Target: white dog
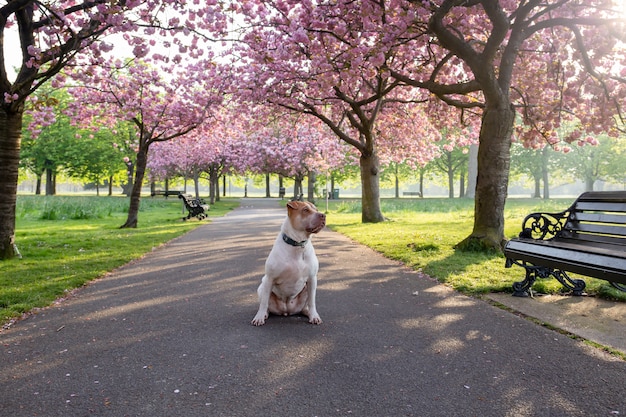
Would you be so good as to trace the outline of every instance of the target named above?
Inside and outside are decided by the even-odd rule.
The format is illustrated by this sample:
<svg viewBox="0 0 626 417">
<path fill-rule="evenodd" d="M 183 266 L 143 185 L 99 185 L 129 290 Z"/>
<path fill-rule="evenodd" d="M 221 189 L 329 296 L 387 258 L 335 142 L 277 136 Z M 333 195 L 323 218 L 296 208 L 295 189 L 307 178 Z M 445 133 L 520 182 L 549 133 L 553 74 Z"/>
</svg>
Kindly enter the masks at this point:
<svg viewBox="0 0 626 417">
<path fill-rule="evenodd" d="M 325 226 L 326 216 L 318 211 L 314 205 L 308 202 L 292 201 L 287 204 L 288 215 L 283 224 L 265 264 L 265 274 L 258 289 L 259 303 L 259 309 L 251 323 L 256 326 L 263 325 L 269 314 L 284 315 L 303 314 L 309 317 L 309 323 L 320 324 L 322 321 L 317 311 L 315 301 L 319 263 L 310 238 L 312 234 L 317 233 Z"/>
</svg>

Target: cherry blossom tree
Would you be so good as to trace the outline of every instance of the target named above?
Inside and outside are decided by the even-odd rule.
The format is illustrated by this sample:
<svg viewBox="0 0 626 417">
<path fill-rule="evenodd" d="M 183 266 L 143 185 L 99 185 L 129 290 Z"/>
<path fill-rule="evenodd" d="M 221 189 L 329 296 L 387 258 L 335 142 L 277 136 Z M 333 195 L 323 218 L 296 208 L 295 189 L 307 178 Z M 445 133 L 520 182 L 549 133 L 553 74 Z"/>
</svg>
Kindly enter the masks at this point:
<svg viewBox="0 0 626 417">
<path fill-rule="evenodd" d="M 364 221 L 380 221 L 375 194 L 380 144 L 379 132 L 387 127 L 381 120 L 381 109 L 389 105 L 435 98 L 460 109 L 458 122 L 472 115 L 481 119 L 474 230 L 458 247 L 500 250 L 504 240 L 504 203 L 507 195 L 510 143 L 516 116 L 520 114 L 529 132 L 526 140 L 551 138 L 561 123 L 577 114 L 587 131 L 614 129 L 616 116 L 623 128 L 623 119 L 619 105 L 624 99 L 624 20 L 617 3 L 611 0 L 545 2 L 538 0 L 477 0 L 461 2 L 457 0 L 319 1 L 251 1 L 240 1 L 244 32 L 240 40 L 246 45 L 235 50 L 242 65 L 241 87 L 257 93 L 251 97 L 315 116 L 326 121 L 337 135 L 360 150 L 363 183 Z M 407 91 L 402 85 L 412 86 L 423 92 Z"/>
<path fill-rule="evenodd" d="M 64 0 L 3 0 L 0 5 L 0 259 L 15 257 L 15 212 L 22 123 L 26 102 L 33 92 L 53 78 L 66 66 L 80 63 L 82 58 L 89 57 L 92 62 L 99 62 L 114 46 L 105 39 L 107 35 L 117 32 L 128 33 L 123 45 L 130 47 L 136 56 L 142 57 L 147 54 L 157 34 L 170 36 L 169 42 L 191 56 L 198 56 L 205 50 L 198 41 L 198 32 L 201 28 L 205 33 L 216 33 L 225 29 L 227 21 L 221 10 L 221 4 L 212 1 L 191 3 L 177 0 L 98 0 L 86 1 Z M 177 35 L 185 36 L 189 41 L 183 43 Z M 162 58 L 174 60 L 177 56 L 171 57 L 163 54 Z M 148 31 L 149 39 L 144 36 L 144 31 Z M 16 35 L 7 43 L 11 34 Z"/>
<path fill-rule="evenodd" d="M 388 59 L 396 59 L 388 53 L 392 48 L 383 29 L 389 22 L 386 9 L 374 1 L 347 2 L 277 1 L 239 1 L 235 10 L 242 15 L 241 35 L 232 52 L 236 71 L 238 75 L 235 93 L 242 99 L 258 103 L 266 103 L 316 118 L 326 124 L 335 135 L 358 151 L 362 188 L 362 221 L 367 222 L 385 221 L 380 208 L 379 186 L 380 176 L 380 149 L 384 147 L 384 139 L 392 136 L 388 130 L 394 130 L 395 146 L 399 140 L 415 141 L 416 137 L 429 130 L 411 130 L 411 124 L 400 118 L 394 118 L 392 109 L 407 106 L 428 99 L 416 90 L 403 90 L 404 83 L 393 78 L 383 69 Z"/>
<path fill-rule="evenodd" d="M 152 143 L 168 141 L 188 134 L 205 122 L 213 108 L 221 103 L 221 92 L 210 87 L 210 80 L 218 80 L 204 68 L 190 67 L 179 67 L 168 74 L 166 79 L 159 70 L 141 62 L 136 62 L 131 66 L 124 65 L 119 61 L 110 69 L 99 66 L 72 72 L 71 76 L 82 81 L 83 86 L 70 89 L 75 98 L 72 108 L 75 115 L 74 119 L 82 124 L 93 125 L 103 124 L 114 126 L 121 120 L 131 121 L 136 127 L 136 149 L 135 176 L 130 198 L 130 206 L 127 221 L 120 227 L 125 228 L 137 227 L 141 191 L 148 159 L 148 152 Z M 190 77 L 196 80 L 197 84 L 188 83 Z"/>
<path fill-rule="evenodd" d="M 315 174 L 341 168 L 347 163 L 355 160 L 344 144 L 319 120 L 285 114 L 278 109 L 266 107 L 251 114 L 246 124 L 240 126 L 239 133 L 231 144 L 230 161 L 233 170 L 242 174 L 249 172 L 259 174 L 275 173 L 285 177 L 293 178 L 295 182 L 294 197 L 301 192 L 303 179 L 309 175 L 309 181 L 314 182 Z M 253 121 L 261 115 L 266 115 L 260 119 L 270 120 L 267 124 L 259 126 L 259 122 Z"/>
<path fill-rule="evenodd" d="M 216 111 L 214 115 L 197 129 L 174 141 L 160 142 L 155 144 L 148 166 L 153 178 L 164 179 L 179 176 L 194 179 L 196 197 L 199 197 L 199 180 L 203 173 L 207 173 L 210 185 L 210 204 L 214 204 L 218 196 L 218 181 L 220 176 L 230 168 L 230 157 L 234 134 L 233 131 L 236 120 L 226 117 L 227 112 L 221 109 Z"/>
<path fill-rule="evenodd" d="M 455 107 L 480 114 L 482 123 L 479 137 L 478 168 L 475 203 L 475 218 L 473 232 L 457 247 L 466 249 L 479 248 L 500 249 L 504 242 L 504 211 L 509 175 L 511 139 L 517 114 L 521 115 L 525 128 L 524 141 L 575 141 L 578 133 L 558 138 L 558 126 L 577 117 L 581 122 L 581 129 L 592 132 L 604 131 L 614 135 L 617 125 L 625 126 L 622 111 L 625 95 L 626 57 L 624 53 L 625 23 L 620 3 L 609 0 L 590 0 L 583 2 L 572 0 L 553 1 L 527 0 L 424 1 L 411 0 L 399 8 L 420 17 L 412 21 L 413 33 L 424 33 L 409 42 L 415 51 L 413 64 L 407 65 L 402 61 L 387 61 L 389 70 L 394 78 L 410 85 L 428 90 L 444 102 Z M 402 36 L 407 32 L 403 29 L 397 32 Z M 398 36 L 387 33 L 390 40 Z"/>
</svg>

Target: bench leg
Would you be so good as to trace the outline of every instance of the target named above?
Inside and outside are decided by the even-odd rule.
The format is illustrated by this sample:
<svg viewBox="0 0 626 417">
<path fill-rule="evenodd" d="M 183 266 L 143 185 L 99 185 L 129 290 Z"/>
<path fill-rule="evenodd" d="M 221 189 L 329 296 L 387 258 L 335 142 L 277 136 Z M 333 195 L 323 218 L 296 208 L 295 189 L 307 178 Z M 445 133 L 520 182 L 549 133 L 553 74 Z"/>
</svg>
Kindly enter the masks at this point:
<svg viewBox="0 0 626 417">
<path fill-rule="evenodd" d="M 582 296 L 586 285 L 585 281 L 578 279 L 573 279 L 569 277 L 565 271 L 560 270 L 556 270 L 552 272 L 552 276 L 560 282 L 565 287 L 572 291 L 573 295 L 578 296 Z"/>
<path fill-rule="evenodd" d="M 533 265 L 525 264 L 519 264 L 525 268 L 525 279 L 522 281 L 514 282 L 512 286 L 513 290 L 513 296 L 520 297 L 526 297 L 530 296 L 532 286 L 538 277 L 540 278 L 544 278 L 550 275 L 552 271 L 550 268 L 531 266 Z"/>
<path fill-rule="evenodd" d="M 586 286 L 585 280 L 577 279 L 573 279 L 564 271 L 547 267 L 536 266 L 525 263 L 514 262 L 525 268 L 526 274 L 524 281 L 515 282 L 512 286 L 513 288 L 513 296 L 522 297 L 528 297 L 530 294 L 531 288 L 537 278 L 547 278 L 551 276 L 558 280 L 562 285 L 572 291 L 573 295 L 578 296 L 582 295 Z"/>
</svg>

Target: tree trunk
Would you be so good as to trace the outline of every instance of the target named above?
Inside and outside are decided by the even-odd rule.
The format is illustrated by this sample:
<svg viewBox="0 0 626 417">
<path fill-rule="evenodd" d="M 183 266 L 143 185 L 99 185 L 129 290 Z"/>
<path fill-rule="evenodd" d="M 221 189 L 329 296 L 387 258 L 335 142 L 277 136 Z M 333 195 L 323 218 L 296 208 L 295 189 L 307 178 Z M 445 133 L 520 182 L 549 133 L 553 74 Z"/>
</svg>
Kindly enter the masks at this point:
<svg viewBox="0 0 626 417">
<path fill-rule="evenodd" d="M 465 172 L 463 168 L 461 168 L 460 176 L 459 181 L 459 187 L 460 191 L 459 192 L 459 198 L 464 198 L 465 194 Z"/>
<path fill-rule="evenodd" d="M 108 188 L 108 196 L 112 196 L 113 182 L 113 176 L 111 176 L 109 177 Z"/>
<path fill-rule="evenodd" d="M 515 112 L 512 106 L 505 99 L 500 107 L 487 106 L 483 114 L 478 155 L 478 172 L 475 202 L 475 216 L 472 234 L 455 246 L 461 250 L 490 250 L 501 251 L 506 240 L 504 236 L 504 208 L 507 195 L 510 164 L 510 150 Z"/>
<path fill-rule="evenodd" d="M 219 169 L 216 165 L 209 167 L 209 204 L 213 205 L 217 201 L 219 200 Z"/>
<path fill-rule="evenodd" d="M 120 228 L 136 228 L 138 223 L 138 214 L 140 205 L 141 191 L 147 163 L 147 149 L 144 149 L 140 146 L 135 164 L 135 168 L 134 170 L 135 174 L 131 192 L 130 195 L 130 203 L 127 220 Z"/>
<path fill-rule="evenodd" d="M 201 197 L 199 195 L 200 176 L 200 172 L 198 172 L 198 170 L 194 168 L 193 174 L 194 188 L 195 197 L 197 198 Z"/>
<path fill-rule="evenodd" d="M 220 178 L 223 178 L 224 189 L 225 191 L 225 175 L 223 175 L 219 174 L 220 170 L 216 173 L 215 186 L 215 191 L 216 193 L 215 198 L 215 202 L 219 202 L 221 200 L 220 189 Z"/>
<path fill-rule="evenodd" d="M 381 212 L 380 203 L 380 191 L 379 184 L 380 180 L 379 169 L 379 160 L 375 151 L 370 155 L 361 155 L 360 160 L 361 179 L 362 191 L 362 223 L 374 223 L 383 222 L 385 219 Z"/>
<path fill-rule="evenodd" d="M 15 243 L 16 204 L 17 196 L 18 174 L 23 111 L 12 113 L 7 113 L 5 109 L 0 109 L 0 259 L 10 259 L 17 255 Z"/>
<path fill-rule="evenodd" d="M 215 195 L 214 198 L 213 204 L 216 202 L 220 201 L 219 185 L 220 171 L 218 167 L 217 166 L 211 176 L 210 182 L 214 184 Z"/>
<path fill-rule="evenodd" d="M 35 195 L 41 195 L 41 194 L 42 174 L 38 174 L 36 182 Z"/>
<path fill-rule="evenodd" d="M 307 192 L 307 201 L 311 202 L 311 203 L 315 204 L 315 197 L 316 177 L 316 173 L 311 171 L 308 175 Z"/>
<path fill-rule="evenodd" d="M 447 153 L 448 163 L 448 168 L 447 172 L 448 178 L 448 183 L 449 193 L 448 198 L 453 199 L 454 197 L 454 169 L 452 168 L 451 155 L 450 153 Z"/>
<path fill-rule="evenodd" d="M 534 193 L 533 198 L 537 198 L 537 199 L 541 198 L 541 179 L 538 177 L 534 177 L 534 182 L 535 186 L 534 189 Z"/>
<path fill-rule="evenodd" d="M 270 175 L 268 172 L 265 176 L 266 190 L 266 198 L 270 198 L 271 197 L 270 186 Z"/>
<path fill-rule="evenodd" d="M 294 180 L 294 200 L 300 199 L 299 198 L 302 193 L 303 195 L 302 178 L 298 177 L 297 177 Z"/>
<path fill-rule="evenodd" d="M 132 191 L 134 182 L 133 180 L 134 176 L 135 166 L 133 162 L 129 161 L 127 163 L 126 161 L 127 169 L 127 183 L 122 185 L 123 193 L 125 195 L 130 197 L 132 195 Z"/>
<path fill-rule="evenodd" d="M 53 173 L 52 169 L 48 168 L 46 168 L 46 185 L 45 190 L 46 188 L 45 194 L 46 196 L 50 196 L 55 195 L 54 173 Z"/>
<path fill-rule="evenodd" d="M 399 184 L 398 169 L 398 165 L 399 164 L 395 163 L 395 198 L 398 199 L 400 198 L 399 191 Z"/>
</svg>

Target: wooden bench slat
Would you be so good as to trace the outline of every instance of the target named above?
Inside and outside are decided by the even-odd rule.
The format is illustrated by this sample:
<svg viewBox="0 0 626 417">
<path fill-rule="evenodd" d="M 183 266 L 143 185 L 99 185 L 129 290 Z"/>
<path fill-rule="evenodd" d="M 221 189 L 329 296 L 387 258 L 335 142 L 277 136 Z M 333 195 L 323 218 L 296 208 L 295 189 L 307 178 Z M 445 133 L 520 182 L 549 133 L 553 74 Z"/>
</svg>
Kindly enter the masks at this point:
<svg viewBox="0 0 626 417">
<path fill-rule="evenodd" d="M 618 237 L 607 235 L 588 234 L 573 232 L 569 232 L 565 231 L 567 232 L 563 232 L 559 240 L 568 239 L 573 239 L 580 242 L 587 242 L 590 244 L 604 244 L 616 248 L 620 251 L 626 251 L 626 238 Z"/>
<path fill-rule="evenodd" d="M 570 215 L 570 221 L 579 222 L 592 222 L 612 224 L 618 224 L 626 226 L 626 214 L 612 214 L 593 212 L 575 212 Z"/>
<path fill-rule="evenodd" d="M 607 212 L 626 213 L 626 202 L 580 202 L 576 204 L 576 211 L 600 211 Z"/>
<path fill-rule="evenodd" d="M 572 231 L 605 235 L 622 236 L 626 236 L 626 226 L 618 226 L 601 224 L 591 223 L 583 223 L 573 224 L 569 223 L 565 226 L 564 230 Z"/>
<path fill-rule="evenodd" d="M 624 264 L 626 267 L 626 258 L 624 258 L 624 252 L 621 248 L 617 248 L 613 245 L 600 242 L 581 242 L 577 239 L 562 239 L 556 242 L 552 241 L 541 241 L 530 239 L 516 239 L 508 242 L 505 250 L 510 252 L 522 248 L 527 252 L 534 252 L 550 254 L 556 249 L 562 249 L 581 253 L 598 254 L 625 260 Z"/>
<path fill-rule="evenodd" d="M 578 202 L 595 201 L 605 202 L 608 201 L 617 201 L 626 202 L 626 191 L 589 191 L 580 195 L 577 199 Z"/>
</svg>

